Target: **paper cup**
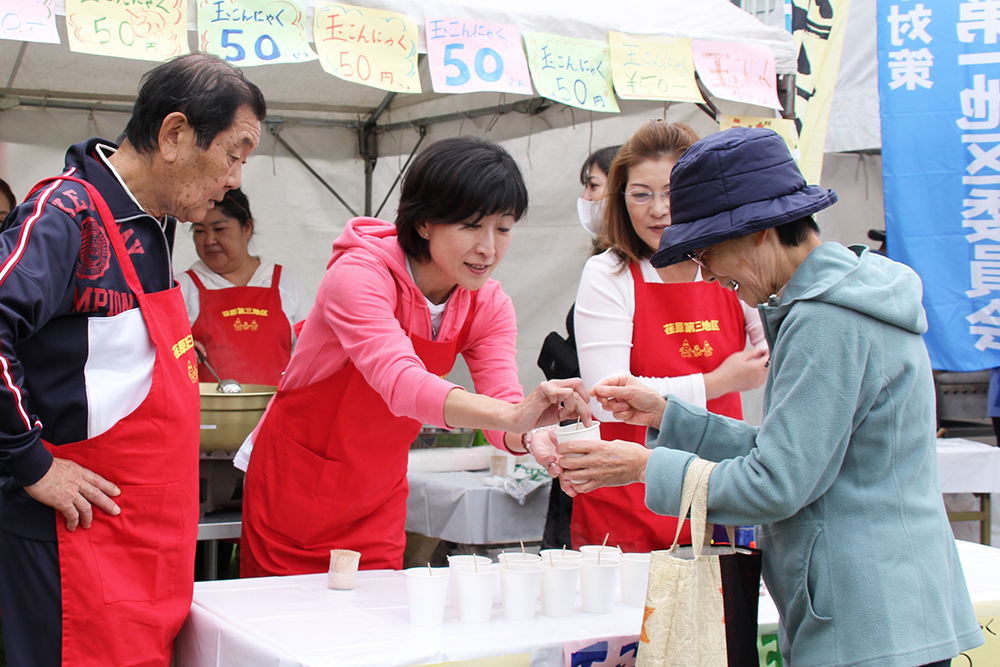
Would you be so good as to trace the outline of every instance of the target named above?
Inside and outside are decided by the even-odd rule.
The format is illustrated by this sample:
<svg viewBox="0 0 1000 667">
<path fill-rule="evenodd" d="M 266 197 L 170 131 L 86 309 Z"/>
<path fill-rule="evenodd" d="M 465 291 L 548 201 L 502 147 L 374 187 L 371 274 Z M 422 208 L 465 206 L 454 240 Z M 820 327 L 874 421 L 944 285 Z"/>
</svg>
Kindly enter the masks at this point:
<svg viewBox="0 0 1000 667">
<path fill-rule="evenodd" d="M 541 565 L 542 572 L 540 585 L 541 603 L 542 614 L 555 617 L 562 617 L 572 615 L 575 609 L 575 602 L 577 586 L 581 567 L 580 563 L 567 560 L 554 560 L 551 564 L 544 559 Z"/>
<path fill-rule="evenodd" d="M 572 424 L 565 426 L 560 426 L 555 429 L 555 436 L 558 443 L 562 443 L 577 440 L 601 440 L 600 429 L 600 423 L 595 421 L 588 427 L 584 427 L 582 423 Z"/>
<path fill-rule="evenodd" d="M 354 590 L 355 582 L 360 556 L 359 552 L 343 549 L 335 549 L 330 551 L 330 566 L 328 574 L 328 588 L 338 590 Z"/>
<path fill-rule="evenodd" d="M 480 567 L 492 565 L 493 561 L 489 557 L 467 554 L 459 554 L 457 555 L 451 555 L 447 556 L 450 570 L 453 570 L 454 566 L 459 565 L 466 565 L 473 566 L 474 561 Z M 458 606 L 458 595 L 456 586 L 452 584 L 452 591 L 453 605 L 457 610 Z"/>
<path fill-rule="evenodd" d="M 620 560 L 622 551 L 616 546 L 588 545 L 578 547 L 582 558 L 597 558 L 599 553 L 602 562 L 607 558 Z"/>
<path fill-rule="evenodd" d="M 580 573 L 581 593 L 583 610 L 592 613 L 608 613 L 613 610 L 618 584 L 619 577 L 618 572 L 620 565 L 617 559 L 606 559 L 602 557 L 599 565 L 596 558 L 583 557 L 580 562 L 581 568 Z"/>
<path fill-rule="evenodd" d="M 501 585 L 503 616 L 508 619 L 517 620 L 529 620 L 534 619 L 539 596 L 542 571 L 541 565 L 519 563 L 512 566 L 501 565 L 499 569 Z"/>
<path fill-rule="evenodd" d="M 498 555 L 498 559 L 501 565 L 515 563 L 529 563 L 536 564 L 541 561 L 541 556 L 536 554 L 518 552 L 502 552 Z"/>
<path fill-rule="evenodd" d="M 645 607 L 651 555 L 650 553 L 623 553 L 620 560 L 620 583 L 623 603 L 630 606 L 639 607 Z"/>
<path fill-rule="evenodd" d="M 561 560 L 579 563 L 582 554 L 578 551 L 569 549 L 544 549 L 539 552 L 543 563 L 549 563 L 550 561 Z"/>
<path fill-rule="evenodd" d="M 478 566 L 478 571 L 471 565 L 456 565 L 452 567 L 452 578 L 456 591 L 458 602 L 458 614 L 459 620 L 467 622 L 486 622 L 490 620 L 492 613 L 495 583 L 498 567 L 494 564 Z"/>
<path fill-rule="evenodd" d="M 447 595 L 447 590 L 450 572 L 447 568 L 439 568 L 416 567 L 405 570 L 409 607 L 409 619 L 411 624 L 418 626 L 433 626 L 442 625 Z"/>
</svg>

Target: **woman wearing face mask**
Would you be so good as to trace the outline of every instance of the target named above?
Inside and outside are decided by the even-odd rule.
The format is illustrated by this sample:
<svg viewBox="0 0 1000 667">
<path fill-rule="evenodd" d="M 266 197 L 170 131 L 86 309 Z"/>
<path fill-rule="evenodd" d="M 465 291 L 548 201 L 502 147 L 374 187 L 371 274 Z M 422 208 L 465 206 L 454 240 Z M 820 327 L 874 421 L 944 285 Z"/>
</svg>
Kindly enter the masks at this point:
<svg viewBox="0 0 1000 667">
<path fill-rule="evenodd" d="M 515 364 L 516 320 L 511 300 L 490 277 L 511 244 L 514 224 L 527 211 L 527 191 L 517 164 L 504 149 L 482 138 L 467 136 L 437 141 L 414 159 L 403 178 L 395 224 L 372 218 L 354 218 L 336 242 L 315 302 L 275 396 L 252 438 L 244 492 L 241 573 L 244 577 L 326 572 L 333 547 L 359 551 L 361 569 L 401 568 L 405 543 L 408 451 L 422 425 L 481 428 L 492 445 L 520 455 L 530 451 L 544 467 L 555 462 L 553 431 L 530 432 L 568 417 L 590 422 L 587 394 L 580 379 L 543 382 L 525 399 Z M 478 393 L 468 392 L 445 379 L 459 353 L 464 357 Z"/>
<path fill-rule="evenodd" d="M 698 138 L 687 125 L 654 121 L 644 125 L 621 147 L 609 171 L 603 231 L 611 249 L 590 259 L 583 270 L 576 302 L 575 329 L 582 380 L 589 387 L 609 377 L 630 373 L 662 395 L 674 394 L 721 414 L 742 419 L 740 392 L 762 386 L 766 376 L 767 351 L 759 318 L 754 310 L 743 306 L 734 295 L 717 284 L 703 282 L 698 265 L 689 261 L 657 271 L 648 260 L 658 247 L 660 235 L 670 224 L 669 194 L 671 169 L 678 159 Z M 643 485 L 599 489 L 574 499 L 571 535 L 574 546 L 607 541 L 629 552 L 670 547 L 677 519 L 656 515 L 645 507 Z M 594 401 L 591 406 L 605 440 L 645 441 L 645 429 L 617 421 Z M 748 335 L 756 350 L 745 351 Z"/>
<path fill-rule="evenodd" d="M 233 189 L 211 209 L 203 221 L 192 225 L 193 239 L 200 260 L 178 278 L 188 313 L 196 347 L 220 377 L 243 383 L 277 385 L 290 357 L 294 341 L 293 326 L 307 315 L 311 301 L 303 285 L 287 268 L 250 254 L 248 246 L 254 232 L 254 222 L 247 197 L 240 189 Z M 198 367 L 201 381 L 210 381 L 213 375 L 202 362 Z"/>
<path fill-rule="evenodd" d="M 606 187 L 609 169 L 621 145 L 604 147 L 592 153 L 581 167 L 580 180 L 585 189 L 577 202 L 577 209 L 579 218 L 583 227 L 594 236 L 600 236 L 603 218 L 603 200 L 606 193 Z"/>
</svg>

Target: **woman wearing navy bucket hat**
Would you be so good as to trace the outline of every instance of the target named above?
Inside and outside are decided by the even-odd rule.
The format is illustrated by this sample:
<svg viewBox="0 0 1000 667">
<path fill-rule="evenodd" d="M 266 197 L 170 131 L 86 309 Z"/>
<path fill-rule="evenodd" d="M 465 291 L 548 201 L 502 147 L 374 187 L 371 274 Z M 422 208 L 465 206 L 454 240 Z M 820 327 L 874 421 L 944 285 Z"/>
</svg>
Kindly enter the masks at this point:
<svg viewBox="0 0 1000 667">
<path fill-rule="evenodd" d="M 561 460 L 563 486 L 571 494 L 644 480 L 647 506 L 660 514 L 678 514 L 684 473 L 695 457 L 718 462 L 709 479 L 708 519 L 718 524 L 758 524 L 764 579 L 780 614 L 779 637 L 785 665 L 910 667 L 949 664 L 951 657 L 983 643 L 940 493 L 935 444 L 934 390 L 929 359 L 920 335 L 928 328 L 921 304 L 922 283 L 912 270 L 862 247 L 821 242 L 812 215 L 837 201 L 835 192 L 806 184 L 781 138 L 769 130 L 740 128 L 711 135 L 688 150 L 671 172 L 673 225 L 664 231 L 652 264 L 665 267 L 689 258 L 701 264 L 704 277 L 734 289 L 743 301 L 758 308 L 772 352 L 760 427 L 705 412 L 671 395 L 664 399 L 626 375 L 606 380 L 591 390 L 605 407 L 623 421 L 649 426 L 649 448 L 625 442 L 576 442 L 559 445 L 560 454 L 585 454 Z"/>
</svg>

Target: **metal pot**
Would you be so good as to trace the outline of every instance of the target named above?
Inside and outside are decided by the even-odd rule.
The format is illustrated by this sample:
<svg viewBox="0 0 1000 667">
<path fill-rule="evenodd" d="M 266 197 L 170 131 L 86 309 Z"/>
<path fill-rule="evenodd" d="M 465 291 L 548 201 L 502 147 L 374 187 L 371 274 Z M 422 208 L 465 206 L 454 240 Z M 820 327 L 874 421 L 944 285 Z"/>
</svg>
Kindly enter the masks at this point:
<svg viewBox="0 0 1000 667">
<path fill-rule="evenodd" d="M 209 452 L 220 450 L 227 452 L 236 451 L 260 420 L 270 399 L 276 391 L 276 386 L 244 384 L 242 393 L 236 394 L 220 393 L 216 391 L 216 383 L 201 382 L 200 386 L 201 404 L 201 427 L 200 446 L 202 451 Z"/>
</svg>

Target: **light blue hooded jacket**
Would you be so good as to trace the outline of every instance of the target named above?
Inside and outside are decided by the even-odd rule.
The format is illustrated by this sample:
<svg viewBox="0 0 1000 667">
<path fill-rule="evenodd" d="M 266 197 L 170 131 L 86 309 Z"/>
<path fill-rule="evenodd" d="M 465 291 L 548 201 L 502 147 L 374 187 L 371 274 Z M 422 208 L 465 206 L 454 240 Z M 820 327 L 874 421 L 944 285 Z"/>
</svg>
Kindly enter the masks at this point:
<svg viewBox="0 0 1000 667">
<path fill-rule="evenodd" d="M 771 353 L 761 427 L 709 413 L 670 396 L 659 431 L 650 428 L 648 445 L 654 447 L 646 471 L 646 503 L 660 514 L 678 514 L 684 472 L 693 456 L 719 462 L 709 478 L 709 521 L 732 525 L 761 525 L 757 542 L 763 553 L 763 577 L 780 614 L 779 639 L 786 667 L 852 666 L 913 667 L 951 658 L 984 642 L 973 610 L 941 495 L 936 456 L 934 388 L 931 367 L 921 335 L 927 328 L 920 280 L 911 269 L 865 249 L 826 242 L 812 251 L 794 274 L 780 297 L 759 307 Z"/>
</svg>

